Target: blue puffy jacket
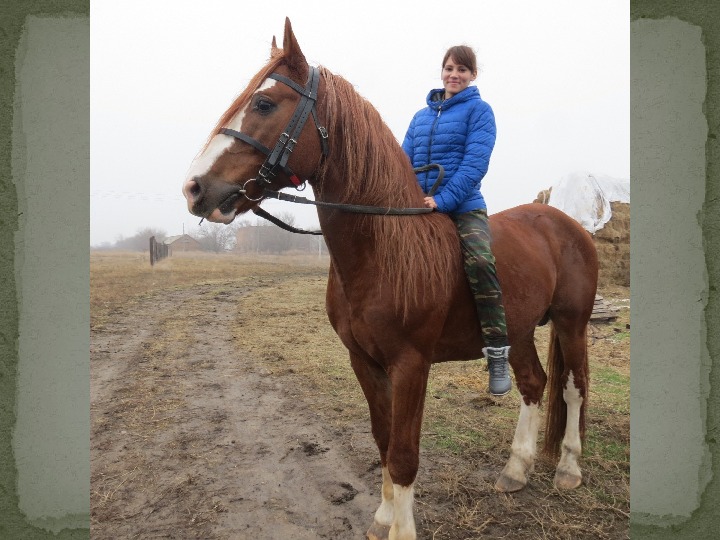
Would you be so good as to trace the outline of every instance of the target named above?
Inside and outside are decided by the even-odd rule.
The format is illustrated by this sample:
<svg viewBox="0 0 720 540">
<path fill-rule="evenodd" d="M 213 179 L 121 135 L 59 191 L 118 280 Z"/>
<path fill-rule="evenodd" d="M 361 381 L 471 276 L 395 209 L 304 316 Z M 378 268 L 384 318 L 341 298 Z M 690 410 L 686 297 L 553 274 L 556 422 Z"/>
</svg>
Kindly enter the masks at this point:
<svg viewBox="0 0 720 540">
<path fill-rule="evenodd" d="M 487 207 L 480 191 L 481 182 L 488 169 L 490 157 L 495 144 L 496 130 L 494 115 L 490 106 L 481 99 L 477 86 L 470 86 L 447 100 L 443 100 L 444 89 L 431 90 L 427 98 L 428 106 L 414 115 L 402 145 L 414 168 L 437 162 L 445 168 L 445 176 L 434 196 L 439 211 L 446 213 L 462 213 Z M 431 189 L 437 177 L 437 168 L 428 172 L 418 173 L 418 180 L 425 194 Z"/>
</svg>

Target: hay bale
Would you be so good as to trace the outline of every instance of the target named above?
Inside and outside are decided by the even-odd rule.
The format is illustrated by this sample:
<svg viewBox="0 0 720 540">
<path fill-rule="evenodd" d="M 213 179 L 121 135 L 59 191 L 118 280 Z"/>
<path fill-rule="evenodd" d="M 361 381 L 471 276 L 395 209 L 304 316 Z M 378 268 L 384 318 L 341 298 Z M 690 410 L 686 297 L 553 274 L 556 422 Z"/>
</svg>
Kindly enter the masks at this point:
<svg viewBox="0 0 720 540">
<path fill-rule="evenodd" d="M 599 264 L 599 286 L 603 287 L 610 284 L 630 287 L 630 205 L 626 203 L 611 202 L 612 218 L 603 228 L 597 231 L 593 237 L 598 252 Z"/>
</svg>

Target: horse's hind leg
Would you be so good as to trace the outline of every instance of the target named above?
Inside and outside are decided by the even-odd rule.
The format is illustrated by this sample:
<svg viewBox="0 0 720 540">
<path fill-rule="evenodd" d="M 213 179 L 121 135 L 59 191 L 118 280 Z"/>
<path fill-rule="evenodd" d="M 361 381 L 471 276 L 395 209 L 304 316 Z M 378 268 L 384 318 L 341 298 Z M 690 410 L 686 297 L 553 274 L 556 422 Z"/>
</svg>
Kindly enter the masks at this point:
<svg viewBox="0 0 720 540">
<path fill-rule="evenodd" d="M 581 411 L 583 400 L 580 389 L 575 386 L 574 376 L 571 371 L 563 391 L 563 395 L 567 408 L 567 418 L 565 434 L 562 443 L 561 455 L 555 474 L 554 483 L 557 488 L 564 489 L 573 489 L 579 487 L 582 481 L 582 474 L 578 461 L 582 452 L 582 446 L 579 428 Z"/>
<path fill-rule="evenodd" d="M 563 489 L 574 489 L 582 483 L 582 475 L 579 462 L 582 451 L 582 441 L 584 434 L 585 405 L 588 389 L 588 375 L 586 325 L 580 325 L 575 318 L 573 321 L 558 321 L 555 325 L 557 332 L 557 338 L 554 347 L 560 347 L 563 367 L 561 376 L 555 384 L 562 387 L 562 397 L 565 407 L 564 432 L 560 446 L 561 453 L 554 481 L 556 487 Z M 556 420 L 559 429 L 562 416 Z M 548 422 L 554 421 L 549 418 Z"/>
<path fill-rule="evenodd" d="M 538 432 L 540 422 L 539 407 L 546 382 L 546 376 L 540 363 L 534 343 L 533 334 L 513 341 L 510 353 L 510 362 L 514 371 L 517 385 L 522 397 L 518 421 L 511 449 L 510 457 L 495 485 L 496 490 L 503 492 L 513 492 L 524 488 L 527 483 L 529 474 L 534 470 Z"/>
<path fill-rule="evenodd" d="M 388 471 L 387 458 L 391 427 L 392 395 L 390 380 L 384 369 L 368 356 L 350 352 L 351 364 L 368 403 L 371 421 L 372 433 L 379 450 L 382 468 L 382 498 L 381 503 L 375 514 L 374 523 L 367 533 L 368 540 L 384 540 L 388 538 L 390 528 L 394 518 L 394 497 L 392 480 Z"/>
</svg>

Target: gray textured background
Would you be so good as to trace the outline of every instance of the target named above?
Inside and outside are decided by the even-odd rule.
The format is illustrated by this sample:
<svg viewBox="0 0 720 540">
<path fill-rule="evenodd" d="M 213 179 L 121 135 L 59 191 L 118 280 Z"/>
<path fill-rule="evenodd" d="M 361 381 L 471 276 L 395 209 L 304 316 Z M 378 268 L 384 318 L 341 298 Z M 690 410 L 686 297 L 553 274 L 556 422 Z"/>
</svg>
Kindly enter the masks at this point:
<svg viewBox="0 0 720 540">
<path fill-rule="evenodd" d="M 89 217 L 88 213 L 89 187 L 87 172 L 89 168 L 89 85 L 78 88 L 77 81 L 89 81 L 89 48 L 82 45 L 89 40 L 88 18 L 52 18 L 28 16 L 17 52 L 15 108 L 13 127 L 12 174 L 18 190 L 19 227 L 16 236 L 15 271 L 19 313 L 16 420 L 13 436 L 13 449 L 16 459 L 19 508 L 31 523 L 56 532 L 64 528 L 89 528 L 89 494 L 90 460 L 88 441 L 90 436 L 89 401 Z"/>
<path fill-rule="evenodd" d="M 718 448 L 720 373 L 718 369 L 720 314 L 717 292 L 720 248 L 720 186 L 718 182 L 717 109 L 720 41 L 716 27 L 720 22 L 720 6 L 711 0 L 681 2 L 636 0 L 631 3 L 632 146 L 631 287 L 632 340 L 631 361 L 631 538 L 715 539 L 720 528 L 720 455 Z"/>
</svg>

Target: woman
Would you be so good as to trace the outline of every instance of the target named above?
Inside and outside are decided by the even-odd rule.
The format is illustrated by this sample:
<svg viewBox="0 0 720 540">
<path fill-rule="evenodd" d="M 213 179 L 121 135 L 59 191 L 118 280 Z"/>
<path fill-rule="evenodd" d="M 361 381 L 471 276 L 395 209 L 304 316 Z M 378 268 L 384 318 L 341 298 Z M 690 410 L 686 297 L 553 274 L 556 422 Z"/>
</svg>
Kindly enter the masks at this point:
<svg viewBox="0 0 720 540">
<path fill-rule="evenodd" d="M 445 177 L 434 195 L 425 198 L 425 206 L 450 215 L 458 230 L 467 277 L 474 296 L 485 347 L 482 352 L 488 360 L 489 380 L 489 392 L 495 395 L 506 395 L 511 389 L 508 360 L 509 351 L 502 295 L 496 273 L 485 201 L 480 191 L 481 182 L 487 171 L 496 136 L 494 115 L 490 106 L 482 100 L 477 87 L 469 85 L 477 78 L 477 63 L 475 53 L 468 46 L 454 46 L 447 51 L 443 59 L 441 79 L 444 88 L 431 90 L 427 98 L 427 107 L 416 113 L 409 127 L 402 146 L 415 168 L 436 162 L 445 168 Z M 437 172 L 420 172 L 417 179 L 426 194 L 434 183 Z"/>
</svg>

